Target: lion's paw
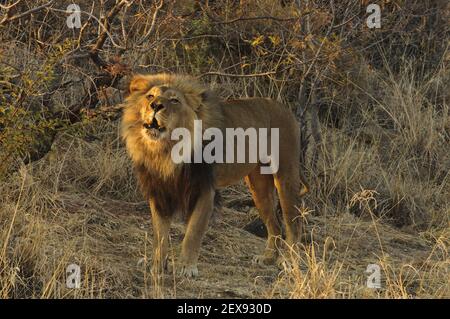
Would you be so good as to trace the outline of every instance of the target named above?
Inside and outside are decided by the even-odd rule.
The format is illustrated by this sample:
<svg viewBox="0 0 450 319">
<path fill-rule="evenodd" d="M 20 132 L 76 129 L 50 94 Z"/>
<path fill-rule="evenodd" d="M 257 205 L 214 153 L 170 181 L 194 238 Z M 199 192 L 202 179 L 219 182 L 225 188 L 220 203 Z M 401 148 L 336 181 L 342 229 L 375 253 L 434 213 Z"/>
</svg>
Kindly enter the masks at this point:
<svg viewBox="0 0 450 319">
<path fill-rule="evenodd" d="M 279 270 L 282 271 L 289 273 L 293 272 L 294 271 L 299 268 L 299 266 L 298 261 L 292 258 L 287 258 L 284 256 L 279 256 L 281 257 L 277 258 L 276 264 Z"/>
<path fill-rule="evenodd" d="M 252 260 L 253 264 L 262 265 L 270 265 L 274 264 L 276 260 L 275 256 L 259 255 L 255 255 Z"/>
<path fill-rule="evenodd" d="M 168 272 L 169 271 L 170 273 L 169 263 L 167 257 L 163 262 L 158 260 L 155 260 L 153 263 L 151 270 L 151 274 L 154 276 L 161 276 Z"/>
<path fill-rule="evenodd" d="M 180 274 L 180 275 L 189 278 L 198 277 L 198 273 L 199 274 L 197 265 L 184 265 L 181 267 Z"/>
</svg>

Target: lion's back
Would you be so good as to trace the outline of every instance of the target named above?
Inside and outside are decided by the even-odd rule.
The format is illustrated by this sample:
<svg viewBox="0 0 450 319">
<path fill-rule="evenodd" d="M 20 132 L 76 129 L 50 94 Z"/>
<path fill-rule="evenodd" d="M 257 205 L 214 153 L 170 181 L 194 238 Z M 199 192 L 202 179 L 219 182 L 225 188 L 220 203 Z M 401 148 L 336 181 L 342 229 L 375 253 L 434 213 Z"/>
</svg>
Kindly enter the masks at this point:
<svg viewBox="0 0 450 319">
<path fill-rule="evenodd" d="M 221 104 L 222 111 L 224 116 L 226 127 L 252 127 L 259 128 L 282 127 L 296 127 L 296 121 L 294 116 L 287 106 L 269 98 L 242 98 L 240 99 L 232 99 L 224 101 Z"/>
</svg>

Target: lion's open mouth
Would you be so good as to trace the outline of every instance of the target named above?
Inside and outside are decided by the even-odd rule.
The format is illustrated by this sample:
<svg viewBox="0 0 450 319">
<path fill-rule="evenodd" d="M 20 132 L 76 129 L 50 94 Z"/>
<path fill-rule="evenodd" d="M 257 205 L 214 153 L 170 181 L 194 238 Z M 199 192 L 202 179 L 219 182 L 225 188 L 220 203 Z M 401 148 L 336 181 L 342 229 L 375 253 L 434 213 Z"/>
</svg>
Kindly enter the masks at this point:
<svg viewBox="0 0 450 319">
<path fill-rule="evenodd" d="M 162 133 L 166 131 L 166 129 L 164 126 L 160 126 L 156 118 L 153 118 L 152 122 L 149 124 L 145 123 L 144 126 L 148 135 L 152 138 L 156 139 L 159 138 Z"/>
</svg>

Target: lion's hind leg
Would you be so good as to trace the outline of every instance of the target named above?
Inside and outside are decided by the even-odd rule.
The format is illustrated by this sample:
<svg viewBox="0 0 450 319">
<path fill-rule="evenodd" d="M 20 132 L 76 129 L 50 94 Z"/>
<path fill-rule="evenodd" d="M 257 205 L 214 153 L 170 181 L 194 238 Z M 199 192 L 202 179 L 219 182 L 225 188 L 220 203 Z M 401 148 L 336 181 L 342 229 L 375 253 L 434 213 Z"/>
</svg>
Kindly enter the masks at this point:
<svg viewBox="0 0 450 319">
<path fill-rule="evenodd" d="M 302 223 L 301 216 L 297 208 L 299 203 L 301 189 L 299 176 L 292 172 L 291 174 L 277 174 L 274 179 L 280 202 L 286 233 L 286 243 L 290 246 L 292 246 L 298 242 L 301 236 L 302 228 Z"/>
<path fill-rule="evenodd" d="M 259 167 L 258 167 L 248 175 L 245 179 L 253 198 L 256 207 L 267 229 L 268 235 L 267 244 L 263 254 L 255 256 L 254 262 L 260 264 L 272 264 L 276 262 L 278 254 L 278 244 L 281 239 L 281 228 L 276 217 L 275 206 L 275 190 L 273 176 L 260 174 Z"/>
</svg>

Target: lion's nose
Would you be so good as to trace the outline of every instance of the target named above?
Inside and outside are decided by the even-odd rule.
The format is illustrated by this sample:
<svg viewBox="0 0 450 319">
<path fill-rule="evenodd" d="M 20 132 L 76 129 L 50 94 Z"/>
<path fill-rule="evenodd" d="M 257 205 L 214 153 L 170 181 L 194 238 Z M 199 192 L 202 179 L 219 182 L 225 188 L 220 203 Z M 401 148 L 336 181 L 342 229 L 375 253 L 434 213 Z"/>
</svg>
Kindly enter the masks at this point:
<svg viewBox="0 0 450 319">
<path fill-rule="evenodd" d="M 151 108 L 155 111 L 153 112 L 157 112 L 165 107 L 164 106 L 161 102 L 154 101 L 156 102 L 151 103 L 150 107 L 151 105 Z"/>
</svg>

